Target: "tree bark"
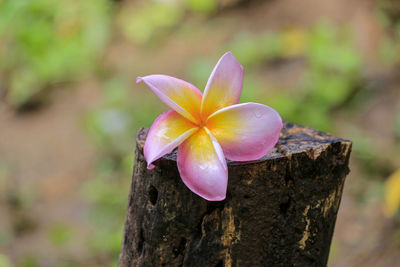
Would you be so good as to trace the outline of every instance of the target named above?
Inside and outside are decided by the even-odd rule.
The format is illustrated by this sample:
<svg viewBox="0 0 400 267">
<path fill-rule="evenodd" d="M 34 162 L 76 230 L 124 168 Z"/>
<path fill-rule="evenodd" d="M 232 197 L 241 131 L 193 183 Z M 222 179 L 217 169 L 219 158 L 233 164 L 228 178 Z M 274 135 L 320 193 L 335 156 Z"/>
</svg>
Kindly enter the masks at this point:
<svg viewBox="0 0 400 267">
<path fill-rule="evenodd" d="M 345 179 L 349 171 L 348 165 L 352 142 L 308 128 L 285 122 L 278 144 L 269 154 L 258 160 L 250 162 L 228 162 L 229 180 L 226 200 L 218 202 L 209 202 L 192 193 L 181 181 L 176 165 L 176 151 L 156 161 L 154 170 L 148 170 L 143 155 L 143 146 L 148 129 L 142 129 L 138 132 L 134 171 L 125 225 L 124 236 L 118 266 L 201 266 L 208 267 L 233 266 L 326 266 L 332 237 Z"/>
</svg>

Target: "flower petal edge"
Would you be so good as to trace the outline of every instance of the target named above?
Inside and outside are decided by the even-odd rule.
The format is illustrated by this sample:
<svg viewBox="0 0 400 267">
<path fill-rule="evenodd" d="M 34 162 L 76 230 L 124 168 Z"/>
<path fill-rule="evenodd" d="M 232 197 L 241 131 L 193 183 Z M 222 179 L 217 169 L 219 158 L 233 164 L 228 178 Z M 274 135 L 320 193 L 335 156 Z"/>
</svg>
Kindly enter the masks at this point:
<svg viewBox="0 0 400 267">
<path fill-rule="evenodd" d="M 153 162 L 163 156 L 171 152 L 178 146 L 194 133 L 198 130 L 197 126 L 192 123 L 173 110 L 168 110 L 156 118 L 147 135 L 144 147 L 144 156 L 146 160 L 148 169 L 154 168 Z"/>
</svg>

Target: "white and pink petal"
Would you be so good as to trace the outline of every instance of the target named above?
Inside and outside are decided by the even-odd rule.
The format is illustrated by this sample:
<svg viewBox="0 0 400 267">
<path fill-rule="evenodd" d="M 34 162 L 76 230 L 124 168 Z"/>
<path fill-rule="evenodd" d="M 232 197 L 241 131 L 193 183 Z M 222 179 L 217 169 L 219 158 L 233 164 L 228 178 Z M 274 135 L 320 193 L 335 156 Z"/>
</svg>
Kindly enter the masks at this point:
<svg viewBox="0 0 400 267">
<path fill-rule="evenodd" d="M 230 105 L 236 104 L 239 102 L 243 84 L 243 68 L 231 53 L 233 52 L 227 52 L 219 60 L 212 72 L 207 83 L 201 105 L 201 110 L 203 118 L 205 118 L 209 115 L 220 109 Z"/>
<path fill-rule="evenodd" d="M 153 92 L 168 106 L 173 109 L 186 118 L 195 123 L 200 121 L 200 110 L 202 98 L 202 92 L 193 85 L 187 82 L 170 76 L 164 75 L 151 75 L 143 77 L 138 77 L 136 81 L 138 83 L 142 81 L 146 83 Z"/>
<path fill-rule="evenodd" d="M 259 159 L 268 153 L 275 145 L 279 138 L 282 127 L 282 119 L 275 110 L 268 106 L 256 103 L 244 103 L 227 107 L 217 111 L 209 117 L 206 123 L 207 127 L 212 133 L 218 141 L 222 148 L 225 156 L 229 159 L 236 161 L 249 161 Z"/>
<path fill-rule="evenodd" d="M 147 162 L 149 170 L 155 166 L 151 163 L 155 162 L 154 161 L 171 152 L 184 141 L 197 131 L 197 126 L 173 110 L 169 110 L 160 115 L 154 122 L 149 131 L 145 142 L 144 149 L 144 156 Z"/>
<path fill-rule="evenodd" d="M 182 179 L 186 186 L 193 192 L 205 199 L 211 201 L 219 201 L 225 199 L 228 179 L 228 173 L 227 166 L 223 152 L 219 144 L 209 131 L 205 128 L 201 128 L 194 134 L 179 146 L 178 151 L 178 168 Z"/>
</svg>

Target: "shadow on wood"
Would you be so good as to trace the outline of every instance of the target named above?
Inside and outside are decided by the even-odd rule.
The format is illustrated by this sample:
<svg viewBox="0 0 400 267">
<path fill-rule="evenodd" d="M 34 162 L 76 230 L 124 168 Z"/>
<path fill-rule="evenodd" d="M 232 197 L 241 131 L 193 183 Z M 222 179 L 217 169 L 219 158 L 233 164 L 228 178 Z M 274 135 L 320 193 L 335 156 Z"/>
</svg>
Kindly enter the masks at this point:
<svg viewBox="0 0 400 267">
<path fill-rule="evenodd" d="M 143 145 L 148 129 L 141 129 L 138 134 L 134 171 L 125 226 L 124 237 L 118 266 L 201 266 L 208 267 L 233 266 L 325 266 L 328 259 L 330 245 L 343 188 L 345 177 L 349 173 L 348 165 L 351 148 L 351 142 L 308 128 L 285 122 L 280 139 L 274 150 L 260 160 L 249 162 L 228 162 L 229 178 L 227 198 L 219 202 L 209 202 L 192 193 L 181 181 L 176 164 L 176 156 L 174 152 L 156 161 L 154 170 L 147 170 L 143 152 Z"/>
</svg>

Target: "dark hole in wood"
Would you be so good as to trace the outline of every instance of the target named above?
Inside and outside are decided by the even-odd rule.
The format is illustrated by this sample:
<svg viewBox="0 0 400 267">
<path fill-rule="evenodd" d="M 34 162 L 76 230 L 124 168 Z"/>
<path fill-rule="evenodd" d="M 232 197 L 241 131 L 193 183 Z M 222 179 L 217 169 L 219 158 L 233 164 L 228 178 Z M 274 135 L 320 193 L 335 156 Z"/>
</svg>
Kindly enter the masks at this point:
<svg viewBox="0 0 400 267">
<path fill-rule="evenodd" d="M 214 266 L 217 267 L 223 267 L 223 260 L 221 260 Z"/>
<path fill-rule="evenodd" d="M 290 171 L 288 168 L 286 171 L 286 174 L 284 178 L 285 180 L 286 185 L 288 185 L 291 180 L 293 183 L 293 178 L 291 176 Z"/>
<path fill-rule="evenodd" d="M 289 196 L 288 199 L 286 202 L 281 203 L 279 207 L 280 207 L 280 213 L 285 215 L 287 212 L 290 206 L 291 202 L 291 198 Z"/>
<path fill-rule="evenodd" d="M 251 198 L 250 195 L 246 195 L 248 194 L 244 195 L 244 198 L 247 199 Z"/>
<path fill-rule="evenodd" d="M 158 197 L 158 191 L 155 187 L 151 185 L 148 193 L 150 202 L 153 204 L 151 205 L 155 205 L 157 201 Z"/>
<path fill-rule="evenodd" d="M 186 247 L 186 243 L 187 241 L 185 237 L 181 237 L 179 245 L 173 249 L 173 252 L 175 256 L 176 257 L 181 254 L 183 255 L 184 253 L 184 251 Z"/>
<path fill-rule="evenodd" d="M 137 245 L 137 249 L 140 254 L 142 254 L 143 248 L 144 237 L 143 234 L 143 229 L 140 229 L 139 238 Z"/>
</svg>

